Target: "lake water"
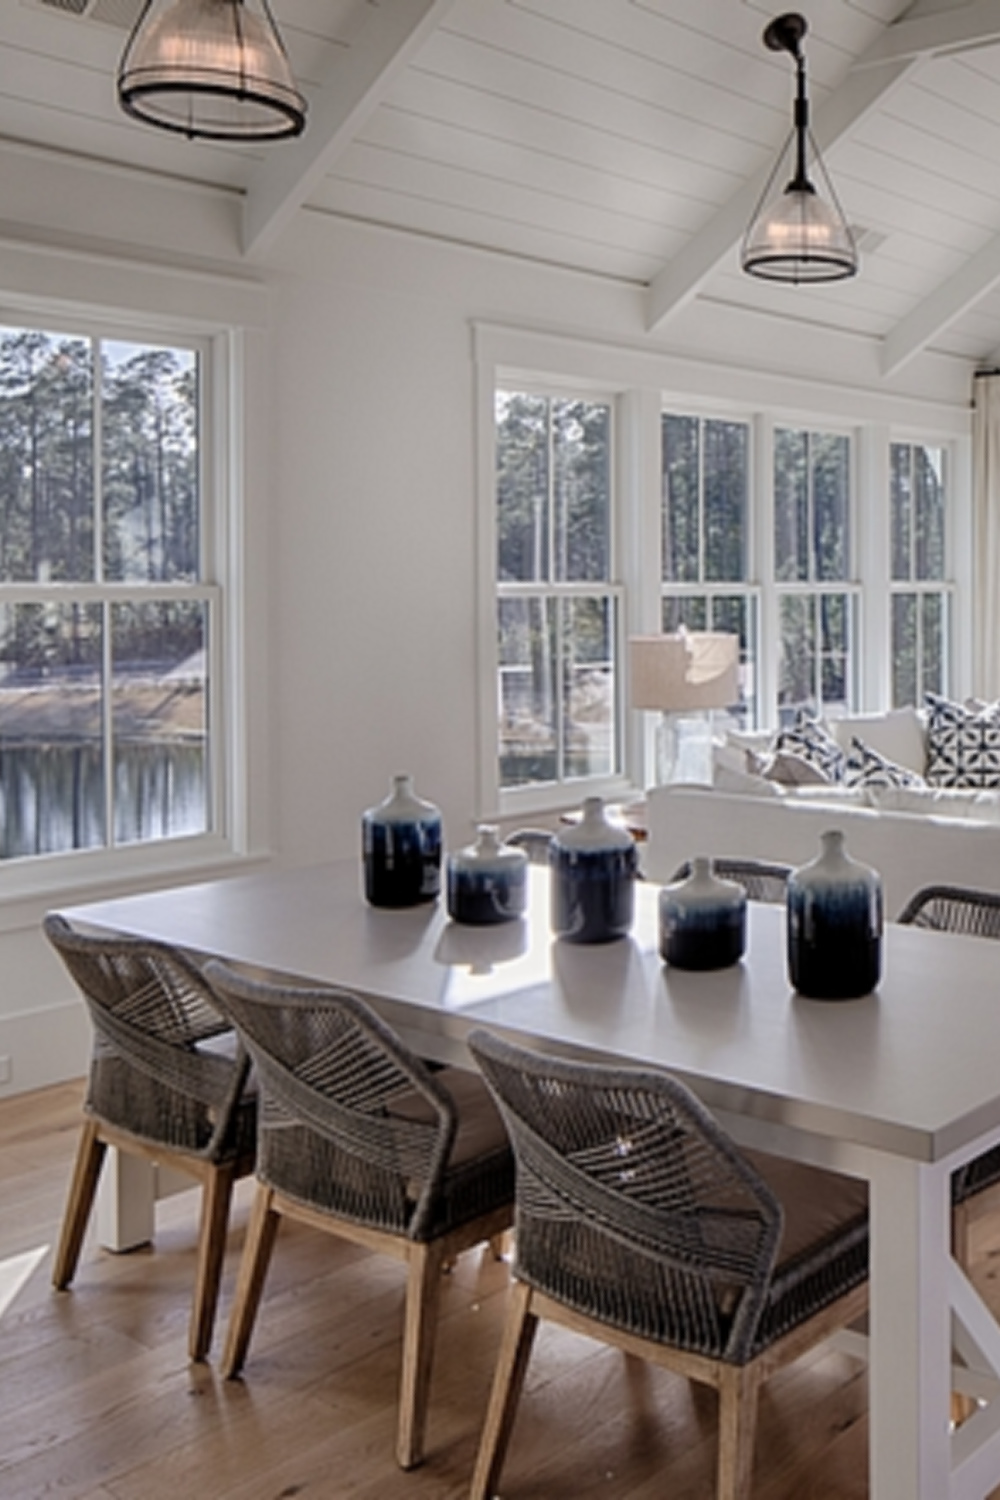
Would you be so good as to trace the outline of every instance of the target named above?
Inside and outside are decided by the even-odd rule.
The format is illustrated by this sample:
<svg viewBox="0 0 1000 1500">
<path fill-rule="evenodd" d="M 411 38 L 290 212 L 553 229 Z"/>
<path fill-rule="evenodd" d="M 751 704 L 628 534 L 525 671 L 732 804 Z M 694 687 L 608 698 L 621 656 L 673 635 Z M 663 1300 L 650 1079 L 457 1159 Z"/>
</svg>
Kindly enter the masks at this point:
<svg viewBox="0 0 1000 1500">
<path fill-rule="evenodd" d="M 0 747 L 0 860 L 104 846 L 105 842 L 105 792 L 102 754 L 96 744 L 73 743 Z M 126 844 L 202 833 L 208 826 L 208 793 L 204 743 L 169 742 L 122 744 L 116 750 L 114 772 L 114 843 Z"/>
</svg>

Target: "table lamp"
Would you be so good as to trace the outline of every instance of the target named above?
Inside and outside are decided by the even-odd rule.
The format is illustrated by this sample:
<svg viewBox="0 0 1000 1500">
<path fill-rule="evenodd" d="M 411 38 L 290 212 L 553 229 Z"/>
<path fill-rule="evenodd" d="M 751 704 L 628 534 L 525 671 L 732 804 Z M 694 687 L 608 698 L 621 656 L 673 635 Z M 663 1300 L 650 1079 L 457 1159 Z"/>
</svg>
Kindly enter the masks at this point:
<svg viewBox="0 0 1000 1500">
<path fill-rule="evenodd" d="M 630 698 L 632 708 L 659 712 L 656 777 L 658 782 L 712 782 L 712 711 L 727 708 L 739 701 L 739 636 L 715 632 L 689 632 L 683 629 L 677 633 L 629 638 Z"/>
</svg>

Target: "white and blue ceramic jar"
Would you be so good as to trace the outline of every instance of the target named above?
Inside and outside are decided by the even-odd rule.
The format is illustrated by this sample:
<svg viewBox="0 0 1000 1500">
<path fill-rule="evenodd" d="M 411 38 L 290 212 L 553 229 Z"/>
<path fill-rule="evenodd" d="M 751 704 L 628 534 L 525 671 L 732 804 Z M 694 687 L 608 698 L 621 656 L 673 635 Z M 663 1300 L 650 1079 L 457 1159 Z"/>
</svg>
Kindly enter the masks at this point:
<svg viewBox="0 0 1000 1500">
<path fill-rule="evenodd" d="M 441 812 L 435 805 L 416 796 L 410 775 L 398 775 L 393 778 L 392 791 L 386 799 L 363 814 L 362 825 L 365 896 L 371 904 L 381 907 L 407 907 L 436 899 L 440 892 L 442 836 Z"/>
<path fill-rule="evenodd" d="M 626 935 L 632 923 L 634 910 L 634 884 L 637 867 L 636 845 L 626 829 L 608 822 L 600 797 L 586 797 L 580 822 L 557 833 L 550 846 L 549 861 L 552 874 L 551 893 L 551 923 L 553 931 L 569 941 L 581 943 L 604 943 Z"/>
<path fill-rule="evenodd" d="M 842 832 L 833 831 L 822 834 L 820 856 L 790 874 L 787 889 L 787 947 L 789 978 L 797 991 L 806 997 L 831 1000 L 856 998 L 874 991 L 880 979 L 883 920 L 882 883 L 877 872 L 847 856 Z"/>
<path fill-rule="evenodd" d="M 449 915 L 457 922 L 469 925 L 492 925 L 517 919 L 523 915 L 526 906 L 528 857 L 524 850 L 500 843 L 497 826 L 483 824 L 477 826 L 477 842 L 447 857 L 447 904 Z"/>
<path fill-rule="evenodd" d="M 715 877 L 711 860 L 705 857 L 697 857 L 692 860 L 690 876 L 663 887 L 659 899 L 659 936 L 661 957 L 669 964 L 680 969 L 705 970 L 725 968 L 737 963 L 744 956 L 746 936 L 746 892 L 741 884 Z"/>
</svg>

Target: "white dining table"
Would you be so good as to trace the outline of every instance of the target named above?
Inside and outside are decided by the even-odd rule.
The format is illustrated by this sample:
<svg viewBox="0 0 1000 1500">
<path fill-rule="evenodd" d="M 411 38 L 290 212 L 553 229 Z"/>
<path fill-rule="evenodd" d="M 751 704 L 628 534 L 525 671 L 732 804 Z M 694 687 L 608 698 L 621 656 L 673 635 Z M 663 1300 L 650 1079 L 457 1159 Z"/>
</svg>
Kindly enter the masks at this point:
<svg viewBox="0 0 1000 1500">
<path fill-rule="evenodd" d="M 482 1025 L 523 1044 L 582 1058 L 663 1068 L 686 1082 L 740 1142 L 865 1178 L 870 1186 L 871 1302 L 869 1342 L 871 1500 L 982 1500 L 1000 1480 L 1000 1370 L 1000 1327 L 949 1252 L 950 1175 L 958 1165 L 1000 1140 L 1000 945 L 982 940 L 889 925 L 885 935 L 882 981 L 874 994 L 843 1003 L 808 1000 L 791 991 L 786 972 L 783 908 L 750 904 L 746 957 L 734 967 L 702 974 L 667 967 L 658 955 L 657 886 L 639 882 L 632 933 L 607 945 L 583 946 L 550 936 L 548 870 L 532 866 L 526 919 L 492 928 L 458 927 L 437 903 L 403 910 L 373 909 L 363 899 L 359 864 L 350 861 L 270 872 L 62 909 L 69 921 L 99 930 L 150 937 L 272 975 L 339 986 L 363 996 L 426 1058 L 471 1066 L 464 1039 Z M 984 1402 L 953 1434 L 948 1423 L 955 1351 L 966 1383 Z"/>
</svg>

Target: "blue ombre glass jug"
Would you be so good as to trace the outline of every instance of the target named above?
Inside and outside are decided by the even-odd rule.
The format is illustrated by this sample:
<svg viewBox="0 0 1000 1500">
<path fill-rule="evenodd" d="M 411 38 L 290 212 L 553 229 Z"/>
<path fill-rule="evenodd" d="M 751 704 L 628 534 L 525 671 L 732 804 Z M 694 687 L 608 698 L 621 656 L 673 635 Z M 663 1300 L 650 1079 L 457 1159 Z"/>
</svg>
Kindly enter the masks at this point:
<svg viewBox="0 0 1000 1500">
<path fill-rule="evenodd" d="M 627 830 L 608 821 L 600 797 L 586 797 L 580 823 L 560 831 L 553 839 L 548 856 L 552 874 L 551 921 L 553 932 L 569 941 L 581 943 L 603 943 L 626 935 L 632 923 L 634 910 L 634 884 L 637 868 L 636 845 Z"/>
</svg>

